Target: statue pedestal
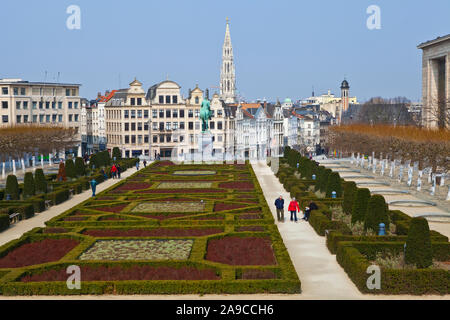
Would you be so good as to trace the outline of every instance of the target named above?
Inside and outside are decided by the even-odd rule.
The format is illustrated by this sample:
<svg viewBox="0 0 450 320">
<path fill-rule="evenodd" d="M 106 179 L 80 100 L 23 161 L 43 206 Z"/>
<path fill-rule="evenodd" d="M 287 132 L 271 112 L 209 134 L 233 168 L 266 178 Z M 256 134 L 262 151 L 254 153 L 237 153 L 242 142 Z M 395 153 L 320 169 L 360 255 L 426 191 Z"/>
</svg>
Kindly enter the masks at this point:
<svg viewBox="0 0 450 320">
<path fill-rule="evenodd" d="M 211 133 L 209 132 L 204 132 L 206 133 L 202 133 L 198 134 L 198 153 L 195 155 L 196 161 L 211 161 L 213 158 L 213 137 Z"/>
</svg>

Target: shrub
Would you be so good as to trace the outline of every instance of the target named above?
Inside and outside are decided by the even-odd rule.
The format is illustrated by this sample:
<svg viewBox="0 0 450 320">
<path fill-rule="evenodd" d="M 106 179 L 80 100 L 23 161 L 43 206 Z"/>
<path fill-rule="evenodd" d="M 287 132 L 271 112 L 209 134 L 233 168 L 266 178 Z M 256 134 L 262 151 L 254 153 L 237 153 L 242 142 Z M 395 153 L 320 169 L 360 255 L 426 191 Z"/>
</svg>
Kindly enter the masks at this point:
<svg viewBox="0 0 450 320">
<path fill-rule="evenodd" d="M 112 153 L 112 157 L 115 158 L 117 159 L 115 160 L 119 160 L 123 157 L 122 156 L 120 149 L 118 147 L 114 147 Z"/>
<path fill-rule="evenodd" d="M 24 197 L 29 197 L 35 195 L 35 185 L 33 175 L 31 172 L 26 172 L 24 178 L 24 187 L 23 191 Z"/>
<path fill-rule="evenodd" d="M 5 199 L 7 194 L 11 195 L 11 200 L 19 200 L 20 195 L 19 194 L 19 185 L 18 187 L 17 177 L 14 175 L 8 175 L 6 183 L 5 195 Z"/>
<path fill-rule="evenodd" d="M 36 193 L 47 193 L 47 183 L 42 169 L 37 169 L 35 172 L 35 189 Z"/>
<path fill-rule="evenodd" d="M 319 184 L 320 184 L 319 189 L 322 192 L 326 192 L 329 175 L 333 172 L 332 171 L 331 169 L 325 169 L 321 177 Z"/>
<path fill-rule="evenodd" d="M 77 157 L 75 160 L 75 170 L 76 176 L 80 177 L 85 175 L 86 173 L 86 171 L 84 161 L 81 157 Z"/>
<path fill-rule="evenodd" d="M 421 217 L 412 219 L 406 243 L 405 262 L 408 264 L 413 264 L 420 268 L 426 268 L 432 265 L 432 261 L 433 255 L 430 235 L 430 231 L 428 223 L 426 219 Z"/>
<path fill-rule="evenodd" d="M 67 189 L 64 189 L 49 193 L 46 195 L 46 199 L 52 201 L 52 205 L 56 205 L 61 203 L 69 199 L 70 195 L 69 190 Z"/>
<path fill-rule="evenodd" d="M 95 154 L 91 155 L 89 162 L 89 167 L 92 168 L 100 168 L 100 166 L 98 164 L 97 156 L 98 155 Z"/>
<path fill-rule="evenodd" d="M 0 231 L 2 231 L 8 228 L 9 228 L 10 223 L 9 219 L 9 215 L 7 214 L 0 213 Z"/>
<path fill-rule="evenodd" d="M 326 189 L 326 195 L 327 199 L 332 197 L 332 192 L 335 191 L 338 198 L 342 197 L 342 189 L 341 180 L 338 172 L 333 172 L 329 174 Z"/>
<path fill-rule="evenodd" d="M 344 198 L 343 203 L 343 211 L 347 214 L 351 215 L 354 201 L 356 195 L 357 187 L 355 182 L 354 181 L 350 181 L 345 183 L 344 187 L 343 198 Z"/>
<path fill-rule="evenodd" d="M 376 232 L 379 230 L 379 224 L 384 223 L 387 231 L 389 228 L 389 217 L 385 200 L 382 195 L 373 195 L 369 200 L 367 204 L 367 208 L 366 215 L 364 221 L 364 229 L 366 230 L 370 229 Z"/>
<path fill-rule="evenodd" d="M 65 163 L 65 168 L 67 177 L 72 178 L 76 178 L 76 174 L 75 167 L 74 163 L 72 159 L 67 159 Z"/>
<path fill-rule="evenodd" d="M 352 222 L 353 224 L 359 221 L 364 223 L 365 219 L 365 216 L 367 208 L 367 204 L 371 196 L 370 190 L 366 188 L 359 188 L 356 193 L 353 205 L 352 212 Z"/>
<path fill-rule="evenodd" d="M 59 169 L 57 177 L 57 181 L 66 181 L 67 179 L 66 173 L 65 166 L 63 162 L 62 161 L 59 165 Z"/>
</svg>

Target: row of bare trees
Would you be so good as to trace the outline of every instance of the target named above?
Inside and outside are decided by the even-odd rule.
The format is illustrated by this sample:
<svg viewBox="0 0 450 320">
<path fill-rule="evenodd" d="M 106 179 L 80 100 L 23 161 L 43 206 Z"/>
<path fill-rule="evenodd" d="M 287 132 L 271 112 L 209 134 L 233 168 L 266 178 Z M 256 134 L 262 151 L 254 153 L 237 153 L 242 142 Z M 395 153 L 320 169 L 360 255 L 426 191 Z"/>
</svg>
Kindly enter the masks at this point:
<svg viewBox="0 0 450 320">
<path fill-rule="evenodd" d="M 418 168 L 421 170 L 426 167 L 431 167 L 433 172 L 439 171 L 447 173 L 450 169 L 450 130 L 442 129 L 437 130 L 427 129 L 409 126 L 371 125 L 359 124 L 337 126 L 330 128 L 329 143 L 331 148 L 347 154 L 356 153 L 370 155 L 374 154 L 376 158 L 405 161 L 418 162 Z"/>
<path fill-rule="evenodd" d="M 16 159 L 26 156 L 24 155 L 48 154 L 54 151 L 54 150 L 59 151 L 72 148 L 77 144 L 76 129 L 56 126 L 46 126 L 30 124 L 26 125 L 17 125 L 5 127 L 0 127 L 0 161 L 7 161 L 10 157 Z"/>
</svg>

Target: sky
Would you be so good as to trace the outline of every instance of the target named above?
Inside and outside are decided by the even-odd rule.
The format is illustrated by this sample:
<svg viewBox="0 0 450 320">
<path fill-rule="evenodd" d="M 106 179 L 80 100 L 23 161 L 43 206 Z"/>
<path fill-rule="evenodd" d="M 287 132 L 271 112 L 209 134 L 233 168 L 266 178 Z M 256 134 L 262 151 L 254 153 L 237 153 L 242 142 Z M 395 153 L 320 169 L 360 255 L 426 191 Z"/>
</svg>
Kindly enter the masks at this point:
<svg viewBox="0 0 450 320">
<path fill-rule="evenodd" d="M 415 101 L 421 98 L 421 50 L 417 49 L 418 44 L 450 33 L 450 0 L 413 1 L 407 0 L 317 0 L 313 1 L 287 0 L 189 0 L 130 0 L 126 1 L 110 0 L 42 0 L 38 1 L 4 0 L 0 8 L 0 27 L 2 34 L 0 53 L 0 78 L 19 78 L 30 81 L 56 81 L 59 72 L 59 82 L 80 83 L 82 97 L 95 99 L 98 92 L 126 87 L 135 77 L 143 83 L 145 89 L 168 78 L 178 83 L 184 95 L 198 84 L 200 88 L 215 92 L 220 79 L 220 69 L 226 21 L 229 16 L 236 71 L 236 85 L 240 94 L 249 101 L 266 98 L 270 101 L 289 97 L 294 100 L 309 97 L 313 87 L 317 95 L 331 91 L 340 96 L 340 85 L 345 76 L 350 85 L 350 95 L 364 101 L 376 96 L 388 97 L 403 96 Z M 70 15 L 66 11 L 70 5 L 80 6 L 80 29 L 68 29 L 66 23 Z M 366 11 L 371 4 L 380 7 L 380 29 L 369 29 L 366 22 L 370 16 Z"/>
</svg>

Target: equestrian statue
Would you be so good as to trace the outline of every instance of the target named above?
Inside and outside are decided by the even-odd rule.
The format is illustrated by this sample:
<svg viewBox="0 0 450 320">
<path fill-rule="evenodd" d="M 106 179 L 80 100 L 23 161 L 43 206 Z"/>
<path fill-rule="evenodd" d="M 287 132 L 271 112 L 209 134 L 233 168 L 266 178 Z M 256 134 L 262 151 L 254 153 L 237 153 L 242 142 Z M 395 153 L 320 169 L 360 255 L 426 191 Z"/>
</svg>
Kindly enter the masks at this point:
<svg viewBox="0 0 450 320">
<path fill-rule="evenodd" d="M 210 101 L 206 98 L 204 98 L 201 105 L 200 114 L 200 119 L 202 122 L 202 133 L 205 133 L 209 131 L 209 120 L 211 119 L 212 113 L 210 107 Z"/>
</svg>

